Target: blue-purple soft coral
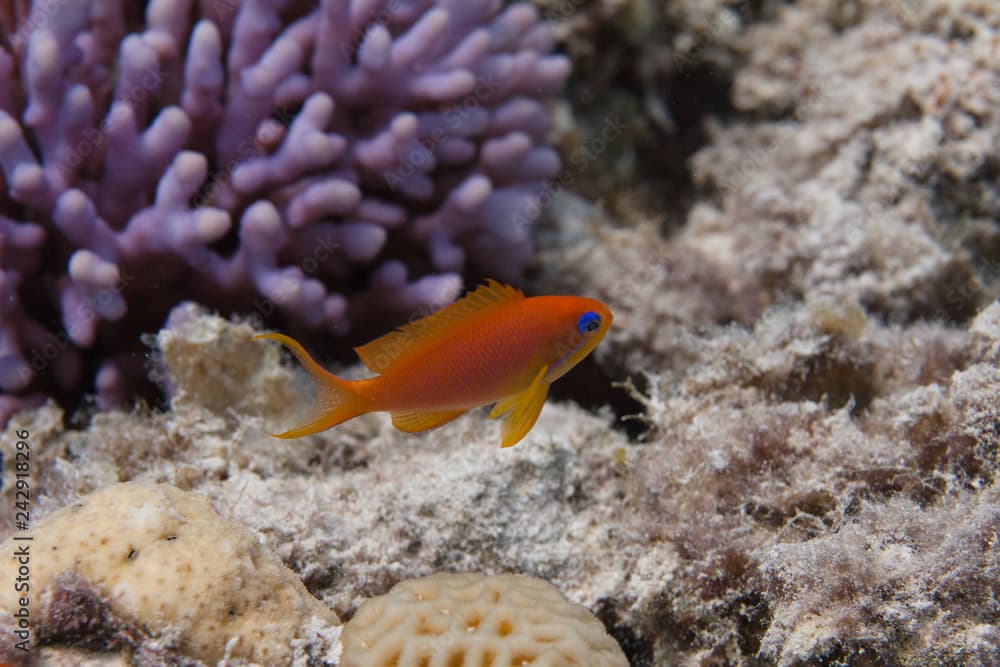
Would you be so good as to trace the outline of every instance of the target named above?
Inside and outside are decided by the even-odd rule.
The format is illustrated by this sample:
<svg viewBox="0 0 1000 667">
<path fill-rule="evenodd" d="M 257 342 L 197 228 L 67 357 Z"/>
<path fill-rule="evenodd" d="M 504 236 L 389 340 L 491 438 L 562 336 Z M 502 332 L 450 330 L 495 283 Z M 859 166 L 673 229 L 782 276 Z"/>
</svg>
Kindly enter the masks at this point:
<svg viewBox="0 0 1000 667">
<path fill-rule="evenodd" d="M 49 394 L 68 395 L 91 389 L 105 406 L 123 402 L 144 366 L 136 345 L 139 332 L 158 329 L 172 305 L 192 299 L 226 310 L 275 314 L 289 325 L 343 333 L 352 321 L 378 315 L 423 313 L 456 297 L 467 267 L 503 279 L 515 279 L 531 256 L 530 224 L 538 214 L 537 194 L 560 167 L 556 153 L 544 144 L 550 121 L 541 101 L 559 91 L 570 69 L 566 57 L 551 54 L 553 37 L 532 6 L 491 0 L 364 0 L 201 2 L 190 0 L 150 0 L 142 10 L 125 0 L 41 0 L 0 6 L 0 418 Z"/>
</svg>

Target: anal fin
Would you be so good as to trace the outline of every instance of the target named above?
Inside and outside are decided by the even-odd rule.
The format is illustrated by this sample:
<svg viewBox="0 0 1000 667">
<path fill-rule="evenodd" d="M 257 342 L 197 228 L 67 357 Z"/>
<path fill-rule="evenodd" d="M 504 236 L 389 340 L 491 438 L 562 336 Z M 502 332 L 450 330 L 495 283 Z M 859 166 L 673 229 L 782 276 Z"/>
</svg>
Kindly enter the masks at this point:
<svg viewBox="0 0 1000 667">
<path fill-rule="evenodd" d="M 410 433 L 421 432 L 433 429 L 449 422 L 464 414 L 466 410 L 459 410 L 430 412 L 424 411 L 392 412 L 392 424 L 399 430 Z"/>
<path fill-rule="evenodd" d="M 505 414 L 501 429 L 502 441 L 501 446 L 505 448 L 515 445 L 531 430 L 539 415 L 546 398 L 550 383 L 544 380 L 548 366 L 543 366 L 529 387 L 523 391 L 508 397 L 496 403 L 490 413 L 489 418 L 495 418 Z"/>
</svg>

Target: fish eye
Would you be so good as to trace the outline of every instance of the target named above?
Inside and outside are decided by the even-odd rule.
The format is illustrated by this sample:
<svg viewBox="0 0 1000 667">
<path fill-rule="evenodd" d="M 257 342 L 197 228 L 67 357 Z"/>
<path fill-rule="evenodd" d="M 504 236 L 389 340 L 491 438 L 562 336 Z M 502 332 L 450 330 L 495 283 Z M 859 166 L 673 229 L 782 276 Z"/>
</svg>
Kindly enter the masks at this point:
<svg viewBox="0 0 1000 667">
<path fill-rule="evenodd" d="M 579 318 L 577 326 L 578 332 L 585 335 L 591 334 L 597 331 L 601 325 L 601 317 L 596 313 L 592 311 L 587 311 Z"/>
</svg>

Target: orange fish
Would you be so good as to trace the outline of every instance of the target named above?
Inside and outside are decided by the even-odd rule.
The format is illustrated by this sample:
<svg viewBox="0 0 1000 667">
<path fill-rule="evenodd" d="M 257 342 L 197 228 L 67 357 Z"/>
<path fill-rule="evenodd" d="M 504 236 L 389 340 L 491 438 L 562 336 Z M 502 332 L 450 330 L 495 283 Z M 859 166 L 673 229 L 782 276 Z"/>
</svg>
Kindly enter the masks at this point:
<svg viewBox="0 0 1000 667">
<path fill-rule="evenodd" d="M 607 332 L 613 317 L 604 303 L 588 298 L 569 296 L 526 297 L 519 290 L 490 280 L 484 285 L 445 308 L 355 349 L 357 355 L 378 376 L 349 382 L 321 368 L 295 340 L 283 334 L 267 333 L 253 337 L 277 340 L 289 348 L 302 363 L 317 385 L 317 397 L 303 424 L 274 437 L 294 438 L 325 430 L 357 416 L 373 411 L 390 411 L 395 428 L 408 432 L 421 432 L 441 426 L 473 408 L 495 403 L 489 418 L 502 417 L 502 447 L 513 446 L 523 438 L 536 422 L 551 383 L 562 376 L 592 351 Z"/>
</svg>

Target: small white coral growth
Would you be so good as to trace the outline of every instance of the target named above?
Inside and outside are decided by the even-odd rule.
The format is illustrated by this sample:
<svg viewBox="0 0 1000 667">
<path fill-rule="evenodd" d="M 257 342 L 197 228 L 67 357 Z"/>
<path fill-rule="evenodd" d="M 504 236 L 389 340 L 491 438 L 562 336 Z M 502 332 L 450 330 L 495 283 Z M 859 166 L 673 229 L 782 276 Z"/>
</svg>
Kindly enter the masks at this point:
<svg viewBox="0 0 1000 667">
<path fill-rule="evenodd" d="M 543 580 L 523 575 L 486 575 L 475 573 L 438 574 L 399 583 L 388 594 L 371 599 L 362 604 L 343 632 L 343 667 L 425 667 L 506 665 L 622 667 L 628 664 L 618 644 L 608 635 L 603 626 L 585 607 L 569 602 L 554 586 Z"/>
<path fill-rule="evenodd" d="M 71 608 L 53 610 L 46 607 L 65 603 L 65 594 L 50 594 L 71 579 L 91 585 L 114 616 L 150 638 L 166 638 L 180 653 L 213 663 L 227 655 L 270 665 L 289 663 L 294 653 L 291 644 L 309 634 L 305 626 L 316 620 L 328 626 L 340 625 L 336 615 L 309 594 L 299 579 L 272 552 L 265 550 L 250 531 L 219 516 L 205 497 L 164 484 L 130 483 L 110 486 L 52 514 L 21 535 L 32 537 L 31 597 L 41 605 L 32 610 L 36 633 L 51 637 L 44 620 L 83 612 Z M 13 582 L 19 563 L 9 557 L 15 544 L 10 539 L 0 546 L 0 580 Z M 12 585 L 0 589 L 0 618 L 18 607 Z"/>
</svg>

